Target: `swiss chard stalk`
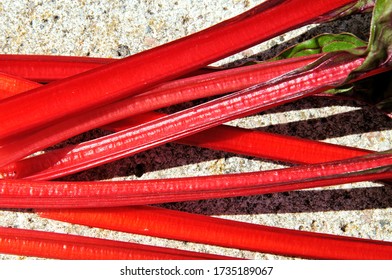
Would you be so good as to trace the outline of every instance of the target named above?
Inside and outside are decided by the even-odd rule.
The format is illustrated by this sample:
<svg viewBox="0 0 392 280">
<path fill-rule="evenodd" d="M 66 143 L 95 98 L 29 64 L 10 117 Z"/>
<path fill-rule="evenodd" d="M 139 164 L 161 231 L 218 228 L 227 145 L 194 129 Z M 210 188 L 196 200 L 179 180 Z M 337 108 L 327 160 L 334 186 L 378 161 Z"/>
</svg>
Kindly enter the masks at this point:
<svg viewBox="0 0 392 280">
<path fill-rule="evenodd" d="M 370 180 L 389 179 L 392 175 L 392 156 L 388 153 L 370 155 L 351 159 L 326 163 L 293 167 L 274 170 L 234 174 L 166 179 L 125 181 L 119 182 L 73 182 L 35 181 L 8 179 L 0 180 L 0 208 L 70 208 L 107 207 L 133 205 L 140 205 L 169 202 L 252 195 L 286 191 Z"/>
<path fill-rule="evenodd" d="M 140 204 L 257 194 L 292 190 L 365 180 L 373 180 L 391 178 L 392 156 L 386 153 L 340 161 L 253 173 L 191 178 L 166 179 L 162 180 L 122 182 L 37 182 L 22 180 L 0 180 L 0 205 L 11 208 L 104 207 L 134 204 Z M 376 63 L 368 63 L 369 55 L 365 58 L 368 53 L 360 52 L 353 55 L 345 53 L 329 55 L 312 67 L 296 71 L 280 78 L 244 91 L 227 96 L 176 114 L 143 124 L 117 134 L 112 138 L 104 138 L 86 144 L 85 150 L 75 147 L 81 152 L 65 155 L 64 168 L 57 170 L 61 174 L 80 168 L 86 168 L 130 154 L 169 141 L 176 140 L 219 124 L 230 119 L 246 115 L 259 110 L 273 106 L 342 84 L 346 80 L 351 81 L 389 69 L 390 55 Z M 361 242 L 357 239 L 344 239 L 336 240 L 326 235 L 308 235 L 294 231 L 290 232 L 269 228 L 270 230 L 283 235 L 271 235 L 266 247 L 259 250 L 291 255 L 326 258 L 390 258 L 390 244 L 385 242 Z M 273 250 L 276 239 L 286 246 L 293 245 L 287 250 Z M 249 238 L 249 231 L 240 236 L 230 237 L 240 240 L 249 239 L 251 243 L 257 239 Z M 340 246 L 349 252 L 343 257 L 334 251 Z M 351 75 L 352 71 L 361 65 L 371 65 L 371 68 L 363 68 Z M 307 242 L 322 245 L 318 247 L 306 246 Z M 27 238 L 26 242 L 27 246 L 35 241 Z M 14 131 L 23 131 L 34 126 L 26 125 L 24 129 Z M 10 251 L 8 240 L 3 247 Z M 184 224 L 188 230 L 193 229 L 190 224 Z M 283 3 L 299 3 L 302 1 L 287 1 Z M 211 235 L 215 236 L 218 231 L 212 230 Z M 386 5 L 387 1 L 380 1 L 381 5 Z M 110 152 L 106 151 L 109 147 L 114 149 Z M 69 164 L 65 161 L 76 159 Z M 295 242 L 287 242 L 291 237 Z M 23 233 L 14 232 L 22 237 Z M 262 92 L 267 97 L 260 97 Z M 118 150 L 116 145 L 122 146 Z M 78 155 L 82 155 L 79 162 Z M 77 248 L 81 252 L 84 248 Z M 313 248 L 310 254 L 309 247 Z"/>
<path fill-rule="evenodd" d="M 12 54 L 10 55 L 0 54 L 0 72 L 19 77 L 29 80 L 42 83 L 55 81 L 69 77 L 115 61 L 117 59 L 66 56 L 42 55 L 24 55 Z M 272 60 L 276 60 L 307 55 L 360 47 L 367 46 L 365 42 L 351 34 L 344 33 L 339 35 L 331 34 L 323 34 L 305 42 L 303 42 L 286 50 Z M 224 68 L 210 66 L 199 70 L 193 74 L 199 74 L 222 69 Z"/>
<path fill-rule="evenodd" d="M 320 56 L 313 56 L 296 59 L 286 59 L 279 62 L 268 62 L 253 66 L 237 68 L 217 73 L 190 78 L 164 84 L 153 90 L 144 94 L 142 98 L 134 98 L 128 101 L 117 103 L 125 105 L 106 106 L 104 110 L 98 109 L 100 113 L 92 113 L 88 112 L 82 116 L 78 116 L 77 120 L 68 119 L 64 122 L 70 125 L 70 130 L 75 131 L 88 123 L 95 126 L 103 123 L 99 120 L 108 119 L 103 112 L 107 112 L 111 120 L 124 115 L 134 114 L 142 110 L 146 110 L 160 107 L 160 104 L 173 104 L 182 100 L 219 93 L 256 83 L 278 76 L 295 68 L 313 61 Z M 250 131 L 226 126 L 222 126 L 179 140 L 183 143 L 259 157 L 269 158 L 296 163 L 314 163 L 347 158 L 367 154 L 366 151 L 286 136 L 277 135 L 255 131 Z M 30 157 L 20 162 L 16 162 L 1 168 L 1 178 L 22 178 L 43 170 L 59 162 L 69 149 L 65 148 L 61 150 L 54 150 L 38 156 Z M 42 144 L 51 141 L 55 143 L 53 136 L 49 137 L 46 135 L 56 133 L 54 127 L 58 128 L 61 136 L 66 137 L 66 126 L 60 123 L 13 141 L 11 146 L 15 147 L 14 156 L 18 155 L 21 151 L 26 151 L 27 156 L 30 146 L 37 147 L 38 142 Z M 135 126 L 135 121 L 139 124 L 147 120 L 155 119 L 162 115 L 151 112 L 143 115 L 142 121 L 138 116 L 105 127 L 116 131 Z M 347 45 L 353 39 L 347 35 L 343 39 L 339 36 L 339 44 Z M 50 175 L 45 177 L 41 175 L 40 180 L 54 179 Z M 16 84 L 25 82 L 15 78 L 14 83 Z M 313 44 L 304 43 L 306 48 L 313 47 Z M 325 44 L 318 43 L 318 47 L 325 47 Z M 3 149 L 10 149 L 10 145 L 6 145 Z M 264 142 L 266 145 L 259 145 L 258 142 Z M 34 83 L 30 86 L 40 86 Z M 132 104 L 139 105 L 132 108 Z M 152 97 L 155 102 L 150 102 Z M 120 110 L 121 106 L 125 110 Z"/>
<path fill-rule="evenodd" d="M 285 1 L 273 0 L 265 2 L 243 14 L 212 27 L 171 43 L 138 54 L 44 86 L 27 92 L 16 97 L 0 101 L 0 121 L 2 125 L 0 129 L 0 139 L 39 127 L 70 115 L 133 95 L 160 83 L 180 76 L 246 48 L 291 29 L 329 16 L 333 11 L 351 8 L 357 1 L 349 0 L 333 0 L 317 4 L 302 0 Z"/>
<path fill-rule="evenodd" d="M 177 142 L 183 144 L 196 146 L 260 158 L 277 160 L 285 162 L 305 164 L 306 163 L 318 163 L 351 158 L 371 153 L 371 151 L 327 143 L 295 137 L 248 129 L 243 129 L 225 125 L 221 125 L 178 140 Z M 55 173 L 46 174 L 43 171 L 59 163 L 69 151 L 69 146 L 61 149 L 56 149 L 9 164 L 0 168 L 0 178 L 18 179 L 22 178 L 34 180 L 51 180 L 57 177 Z M 157 119 L 165 115 L 164 114 L 152 112 L 151 112 L 105 126 L 104 128 L 113 131 L 121 131 L 142 123 L 147 120 Z"/>
<path fill-rule="evenodd" d="M 46 83 L 66 78 L 95 68 L 115 61 L 116 59 L 83 57 L 63 56 L 27 55 L 4 55 L 0 55 L 0 70 L 1 72 L 16 76 L 29 80 L 42 83 Z"/>
<path fill-rule="evenodd" d="M 0 252 L 3 253 L 57 259 L 69 259 L 74 260 L 78 259 L 87 260 L 109 260 L 132 259 L 162 260 L 167 259 L 231 259 L 226 257 L 166 248 L 138 244 L 134 243 L 95 238 L 41 231 L 0 227 Z"/>
<path fill-rule="evenodd" d="M 61 210 L 55 209 L 51 210 L 45 209 L 36 211 L 42 217 L 83 225 L 158 237 L 220 246 L 267 253 L 317 259 L 392 259 L 392 242 L 386 242 L 324 234 L 265 226 L 194 214 L 154 207 L 144 206 L 134 206 L 132 207 L 124 207 L 104 209 L 95 208 L 91 209 L 67 209 Z"/>
<path fill-rule="evenodd" d="M 277 56 L 276 59 L 287 58 L 282 62 L 266 62 L 258 65 L 227 70 L 217 73 L 190 78 L 164 84 L 153 90 L 143 94 L 143 96 L 125 100 L 67 119 L 14 140 L 2 148 L 7 150 L 13 157 L 8 161 L 26 156 L 40 149 L 84 131 L 127 116 L 189 100 L 218 94 L 239 89 L 262 82 L 288 72 L 293 69 L 307 64 L 316 60 L 319 56 L 309 56 L 298 59 L 286 59 L 311 53 L 315 54 L 361 47 L 364 43 L 352 35 L 346 34 L 335 35 L 331 34 L 325 34 L 299 44 Z M 364 153 L 355 153 L 353 149 L 336 149 L 333 153 L 328 151 L 325 155 L 336 155 L 336 157 L 312 156 L 306 159 L 286 158 L 285 155 L 290 155 L 294 153 L 284 153 L 277 151 L 271 155 L 254 148 L 243 146 L 245 149 L 234 148 L 232 144 L 226 145 L 221 142 L 216 148 L 247 155 L 258 156 L 266 156 L 281 160 L 288 160 L 292 162 L 314 162 L 310 158 L 318 158 L 319 162 L 344 158 L 345 156 L 339 157 L 340 153 L 345 151 L 354 156 Z M 3 177 L 24 177 L 23 173 L 29 175 L 31 170 L 40 170 L 53 160 L 45 160 L 40 155 L 41 161 L 29 158 L 26 163 L 13 164 L 14 168 L 9 166 L 4 168 Z M 67 57 L 51 59 L 45 57 L 41 59 L 48 63 L 51 68 L 61 68 L 63 62 L 72 65 L 74 61 Z M 233 128 L 218 128 L 219 132 L 228 131 L 222 135 L 242 135 L 242 142 L 253 143 L 255 139 L 246 142 L 245 133 Z M 208 139 L 212 133 L 204 133 L 185 140 L 200 145 Z M 25 89 L 27 83 L 33 88 L 40 85 L 14 78 L 13 84 Z M 40 57 L 23 56 L 19 59 L 11 56 L 11 60 L 22 61 L 40 61 Z M 75 58 L 77 65 L 84 63 L 88 66 L 94 61 L 87 59 Z M 270 134 L 262 134 L 268 137 L 263 140 L 273 141 L 283 138 L 278 136 L 274 137 Z M 212 137 L 206 146 L 214 148 L 213 143 L 217 143 L 217 138 Z M 332 146 L 313 143 L 321 150 Z M 58 161 L 60 157 L 52 155 L 46 155 L 45 157 Z M 257 137 L 263 133 L 252 133 L 253 136 Z M 204 136 L 199 141 L 195 138 Z M 298 144 L 302 142 L 291 139 Z M 29 167 L 28 162 L 35 166 Z M 15 89 L 10 93 L 16 94 Z M 283 147 L 287 145 L 283 144 L 278 146 Z M 60 151 L 56 155 L 64 153 Z M 300 151 L 295 155 L 301 155 Z M 9 88 L 5 87 L 4 92 Z"/>
<path fill-rule="evenodd" d="M 42 149 L 46 148 L 59 142 L 91 129 L 141 113 L 192 100 L 212 96 L 243 89 L 279 76 L 315 61 L 320 55 L 307 57 L 290 59 L 274 62 L 270 62 L 244 67 L 236 68 L 218 72 L 170 82 L 161 85 L 151 90 L 139 95 L 70 117 L 23 136 L 19 136 L 14 139 L 5 141 L 2 147 L 0 147 L 0 166 L 22 158 Z"/>
<path fill-rule="evenodd" d="M 145 123 L 145 124 L 77 145 L 68 152 L 64 156 L 57 164 L 41 173 L 43 175 L 52 174 L 59 177 L 70 174 L 122 158 L 168 142 L 177 140 L 242 116 L 247 115 L 298 99 L 311 94 L 329 89 L 341 83 L 347 78 L 351 71 L 361 65 L 363 58 L 357 58 L 346 54 L 336 53 L 327 59 L 320 62 L 318 66 L 307 71 L 290 74 L 259 86 L 225 96 L 189 109 Z M 11 158 L 14 154 L 2 150 L 1 157 L 3 163 Z"/>
</svg>

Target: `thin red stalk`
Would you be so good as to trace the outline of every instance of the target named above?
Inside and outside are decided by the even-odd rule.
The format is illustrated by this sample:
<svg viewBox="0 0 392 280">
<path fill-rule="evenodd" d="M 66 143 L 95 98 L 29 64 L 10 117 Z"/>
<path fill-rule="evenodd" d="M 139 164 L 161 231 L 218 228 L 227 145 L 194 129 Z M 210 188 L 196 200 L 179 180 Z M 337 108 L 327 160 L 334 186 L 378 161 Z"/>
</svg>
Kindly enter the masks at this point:
<svg viewBox="0 0 392 280">
<path fill-rule="evenodd" d="M 55 81 L 79 74 L 106 64 L 117 61 L 118 59 L 107 58 L 89 57 L 67 56 L 43 55 L 32 55 L 10 54 L 0 54 L 0 72 L 6 73 L 10 75 L 41 83 L 46 83 Z M 186 75 L 196 75 L 208 73 L 223 69 L 219 67 L 204 67 Z"/>
<path fill-rule="evenodd" d="M 290 136 L 271 133 L 256 130 L 239 128 L 226 125 L 221 125 L 178 140 L 177 142 L 183 144 L 230 152 L 243 155 L 276 160 L 292 163 L 306 164 L 319 163 L 350 158 L 365 155 L 371 153 L 371 151 L 338 145 Z M 104 126 L 104 128 L 116 132 L 141 124 L 144 122 L 162 117 L 166 114 L 155 112 L 150 112 Z"/>
<path fill-rule="evenodd" d="M 227 92 L 222 88 L 227 87 L 228 91 L 232 91 L 259 83 L 271 79 L 295 69 L 304 66 L 313 62 L 322 56 L 324 54 L 317 54 L 307 56 L 284 59 L 276 61 L 270 61 L 262 62 L 252 65 L 229 68 L 219 68 L 219 71 L 205 71 L 205 73 L 189 76 L 189 77 L 163 83 L 154 88 L 141 94 L 155 94 L 163 91 L 172 90 L 178 90 L 179 87 L 191 91 L 192 86 L 200 86 L 199 90 L 203 89 L 203 86 L 211 86 L 213 82 L 217 84 L 212 90 L 217 92 L 217 94 Z M 33 89 L 43 85 L 26 79 L 25 79 L 15 75 L 0 73 L 1 75 L 5 75 L 11 82 L 17 86 L 25 84 L 32 86 L 27 89 Z M 0 89 L 5 92 L 16 95 L 23 92 L 21 91 L 11 90 L 6 85 L 0 84 Z M 254 81 L 251 81 L 250 74 L 252 74 Z M 52 63 L 56 65 L 56 58 Z"/>
<path fill-rule="evenodd" d="M 281 161 L 285 162 L 305 164 L 326 162 L 335 160 L 346 159 L 353 157 L 369 154 L 370 151 L 326 143 L 295 137 L 264 132 L 249 130 L 222 125 L 217 127 L 179 140 L 179 143 L 203 147 L 215 150 L 220 150 L 237 154 Z"/>
<path fill-rule="evenodd" d="M 37 210 L 38 214 L 43 217 L 88 226 L 165 238 L 207 244 L 252 251 L 316 259 L 392 259 L 392 242 L 386 242 L 347 237 L 272 227 L 234 221 L 154 207 L 142 206 L 134 206 L 132 207 L 124 207 L 104 209 L 91 209 Z"/>
<path fill-rule="evenodd" d="M 222 256 L 191 252 L 180 250 L 117 241 L 73 235 L 31 230 L 0 227 L 0 253 L 59 259 L 82 260 L 113 260 L 128 259 L 139 260 L 143 259 L 151 260 L 174 259 L 230 259 Z"/>
<path fill-rule="evenodd" d="M 77 145 L 65 155 L 60 162 L 54 166 L 41 172 L 35 176 L 55 176 L 59 177 L 81 171 L 137 153 L 168 142 L 174 141 L 221 124 L 230 120 L 291 101 L 298 99 L 310 94 L 328 89 L 333 86 L 341 83 L 346 79 L 350 72 L 362 63 L 362 58 L 349 58 L 345 56 L 346 62 L 339 62 L 340 54 L 335 54 L 315 68 L 305 72 L 295 73 L 260 86 L 226 96 L 180 112 L 148 122 L 142 125 Z M 0 155 L 2 162 L 13 157 L 5 150 Z"/>
<path fill-rule="evenodd" d="M 347 160 L 273 170 L 246 173 L 184 178 L 111 182 L 71 182 L 35 181 L 6 179 L 0 180 L 0 207 L 5 208 L 70 208 L 107 207 L 133 205 L 141 205 L 158 203 L 240 196 L 261 194 L 294 190 L 369 180 L 378 180 L 392 177 L 391 167 L 392 163 L 392 156 L 388 154 L 376 154 Z"/>
<path fill-rule="evenodd" d="M 350 158 L 368 154 L 371 152 L 366 150 L 332 144 L 289 136 L 270 133 L 255 130 L 243 129 L 229 126 L 221 125 L 179 140 L 177 142 L 183 144 L 196 146 L 238 154 L 282 161 L 292 163 L 298 163 L 302 164 L 311 163 L 319 163 Z M 53 166 L 62 159 L 69 150 L 69 148 L 63 148 L 61 149 L 51 150 L 39 155 L 27 158 L 10 164 L 0 168 L 0 177 L 17 179 L 29 177 L 29 179 L 36 180 L 35 174 Z M 106 126 L 104 128 L 114 131 L 120 131 L 134 126 L 135 122 L 139 124 L 144 121 L 158 118 L 165 114 L 150 112 Z M 50 175 L 46 176 L 40 175 L 38 180 L 46 180 L 55 179 Z"/>
<path fill-rule="evenodd" d="M 247 12 L 234 18 L 192 35 L 153 49 L 94 69 L 38 88 L 0 102 L 0 121 L 2 125 L 0 131 L 0 139 L 36 128 L 60 118 L 114 101 L 140 92 L 157 84 L 185 74 L 279 34 L 304 24 L 321 19 L 323 15 L 357 2 L 353 0 L 331 0 L 327 2 L 310 2 L 306 0 L 296 0 L 288 1 L 270 0 Z"/>
<path fill-rule="evenodd" d="M 284 60 L 276 62 L 269 62 L 256 65 L 224 70 L 215 73 L 203 75 L 175 81 L 163 84 L 152 90 L 136 96 L 67 118 L 61 121 L 25 135 L 23 137 L 19 136 L 15 139 L 5 141 L 0 149 L 1 158 L 0 162 L 0 166 L 7 162 L 13 162 L 37 151 L 50 146 L 86 131 L 127 117 L 187 101 L 221 94 L 246 88 L 253 85 L 258 84 L 314 62 L 320 55 Z"/>
<path fill-rule="evenodd" d="M 102 58 L 67 56 L 32 55 L 10 55 L 0 54 L 0 71 L 12 75 L 36 82 L 45 83 L 55 81 L 87 71 L 116 61 L 116 59 Z"/>
</svg>

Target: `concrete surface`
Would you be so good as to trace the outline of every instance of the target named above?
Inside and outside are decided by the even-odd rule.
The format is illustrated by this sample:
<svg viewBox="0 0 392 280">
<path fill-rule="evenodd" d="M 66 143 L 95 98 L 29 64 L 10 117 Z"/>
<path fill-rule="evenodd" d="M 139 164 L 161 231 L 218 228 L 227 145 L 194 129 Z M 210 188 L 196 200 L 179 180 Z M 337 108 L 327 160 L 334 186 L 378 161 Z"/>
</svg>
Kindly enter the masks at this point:
<svg viewBox="0 0 392 280">
<path fill-rule="evenodd" d="M 0 53 L 43 54 L 107 57 L 123 57 L 148 49 L 212 25 L 252 7 L 261 1 L 244 0 L 192 1 L 159 0 L 117 1 L 19 1 L 3 0 L 0 4 Z M 168 204 L 164 207 L 266 225 L 374 239 L 392 241 L 392 192 L 390 187 L 379 183 L 366 182 L 328 188 L 258 196 Z M 371 107 L 354 101 L 322 98 L 307 98 L 300 101 L 279 107 L 232 123 L 237 126 L 254 128 L 379 151 L 392 148 L 392 123 L 389 118 Z M 67 178 L 71 180 L 141 179 L 218 174 L 270 169 L 285 166 L 281 163 L 262 160 L 176 144 L 169 144 L 105 166 Z M 285 259 L 280 256 L 194 244 L 114 232 L 42 219 L 27 211 L 16 211 L 0 210 L 0 225 L 100 237 L 221 254 L 252 259 Z M 349 31 L 366 38 L 368 27 L 368 16 L 354 16 L 339 22 L 320 26 L 308 26 L 293 33 L 280 36 L 218 64 L 224 64 L 244 57 L 257 58 L 269 58 L 284 48 L 282 44 L 287 41 L 291 43 L 319 33 Z M 103 133 L 97 130 L 72 139 L 78 141 Z M 22 256 L 0 255 L 0 259 L 27 259 Z"/>
</svg>

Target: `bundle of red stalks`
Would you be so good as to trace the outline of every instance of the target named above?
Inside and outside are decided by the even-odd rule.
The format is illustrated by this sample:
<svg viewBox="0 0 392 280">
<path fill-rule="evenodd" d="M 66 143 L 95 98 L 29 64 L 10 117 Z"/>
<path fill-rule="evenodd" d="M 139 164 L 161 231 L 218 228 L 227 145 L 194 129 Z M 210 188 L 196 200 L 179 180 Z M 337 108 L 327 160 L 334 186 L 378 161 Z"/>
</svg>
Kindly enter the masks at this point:
<svg viewBox="0 0 392 280">
<path fill-rule="evenodd" d="M 159 47 L 119 60 L 27 55 L 0 55 L 0 177 L 0 209 L 31 209 L 40 216 L 94 227 L 171 239 L 288 256 L 329 259 L 392 259 L 392 243 L 279 228 L 233 221 L 146 205 L 160 203 L 266 194 L 363 181 L 387 180 L 392 177 L 392 157 L 390 152 L 374 152 L 304 139 L 227 126 L 224 123 L 311 95 L 333 91 L 337 88 L 391 70 L 391 38 L 392 4 L 388 1 L 363 1 L 341 0 L 319 1 L 295 0 L 269 0 L 241 15 L 200 32 Z M 53 180 L 123 158 L 172 141 L 249 156 L 295 163 L 290 167 L 267 171 L 181 178 L 146 180 L 77 182 Z M 0 228 L 0 253 L 66 259 L 226 259 L 230 257 L 80 236 L 13 228 Z M 332 20 L 345 15 L 373 11 L 370 39 L 365 44 L 351 35 L 325 35 L 288 50 L 277 59 L 226 69 L 203 68 L 214 62 L 266 40 L 306 24 Z M 47 149 L 72 137 L 95 128 L 111 130 L 112 134 L 60 149 Z M 202 104 L 167 115 L 153 110 L 202 98 L 212 98 Z"/>
</svg>

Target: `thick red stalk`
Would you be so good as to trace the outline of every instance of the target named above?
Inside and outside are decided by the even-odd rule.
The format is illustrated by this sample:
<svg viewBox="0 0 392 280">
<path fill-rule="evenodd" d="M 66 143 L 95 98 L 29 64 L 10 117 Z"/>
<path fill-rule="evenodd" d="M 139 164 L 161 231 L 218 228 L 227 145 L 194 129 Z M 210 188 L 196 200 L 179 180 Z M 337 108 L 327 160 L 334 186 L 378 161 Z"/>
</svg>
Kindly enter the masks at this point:
<svg viewBox="0 0 392 280">
<path fill-rule="evenodd" d="M 36 82 L 46 83 L 66 78 L 98 67 L 115 61 L 117 59 L 84 57 L 64 56 L 33 55 L 10 55 L 0 54 L 0 71 L 12 75 Z"/>
<path fill-rule="evenodd" d="M 38 214 L 43 217 L 88 226 L 165 238 L 207 244 L 252 251 L 316 259 L 392 259 L 392 242 L 386 242 L 347 237 L 272 227 L 234 221 L 154 207 L 142 206 L 134 206 L 132 207 L 124 207 L 104 209 L 91 209 L 37 210 Z"/>
<path fill-rule="evenodd" d="M 282 61 L 262 63 L 255 65 L 224 70 L 218 72 L 165 83 L 152 90 L 139 95 L 70 117 L 56 123 L 11 140 L 7 139 L 0 148 L 1 159 L 0 166 L 6 161 L 11 162 L 17 160 L 76 135 L 91 129 L 131 116 L 141 113 L 192 100 L 240 90 L 256 84 L 264 82 L 293 70 L 308 65 L 321 56 L 317 55 L 308 57 L 283 60 Z M 4 149 L 9 156 L 3 153 Z"/>
<path fill-rule="evenodd" d="M 114 101 L 135 94 L 162 82 L 173 79 L 187 73 L 246 48 L 286 31 L 316 20 L 329 13 L 346 5 L 355 3 L 355 0 L 333 0 L 315 3 L 304 0 L 294 0 L 288 1 L 270 0 L 243 14 L 205 30 L 162 46 L 147 51 L 94 69 L 75 76 L 51 83 L 42 87 L 29 91 L 24 94 L 0 102 L 0 121 L 2 125 L 0 129 L 0 139 L 36 128 L 60 118 Z"/>
<path fill-rule="evenodd" d="M 73 235 L 22 229 L 0 227 L 0 252 L 2 253 L 47 258 L 77 260 L 110 260 L 131 259 L 136 260 L 145 259 L 149 260 L 176 259 L 230 259 L 222 256 L 191 252 L 180 250 L 117 241 Z"/>
<path fill-rule="evenodd" d="M 310 94 L 328 89 L 343 82 L 352 70 L 361 65 L 363 58 L 350 58 L 343 54 L 346 62 L 340 62 L 340 54 L 336 54 L 309 71 L 295 73 L 265 84 L 226 96 L 180 112 L 148 122 L 142 125 L 77 145 L 72 149 L 54 166 L 41 172 L 35 176 L 55 176 L 60 177 L 116 160 L 151 148 L 169 142 L 174 141 L 221 124 L 230 120 L 301 98 Z M 7 151 L 0 151 L 1 166 L 13 161 L 13 153 L 18 152 L 13 150 L 11 154 Z"/>
<path fill-rule="evenodd" d="M 70 208 L 107 207 L 133 205 L 141 205 L 157 203 L 252 195 L 286 191 L 368 180 L 378 180 L 392 177 L 391 167 L 392 163 L 392 156 L 388 154 L 376 154 L 357 158 L 320 164 L 308 165 L 265 171 L 235 174 L 167 179 L 143 180 L 112 182 L 68 182 L 13 180 L 6 179 L 0 180 L 0 208 Z"/>
</svg>

